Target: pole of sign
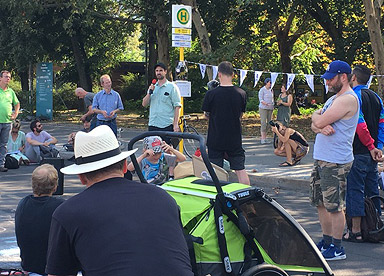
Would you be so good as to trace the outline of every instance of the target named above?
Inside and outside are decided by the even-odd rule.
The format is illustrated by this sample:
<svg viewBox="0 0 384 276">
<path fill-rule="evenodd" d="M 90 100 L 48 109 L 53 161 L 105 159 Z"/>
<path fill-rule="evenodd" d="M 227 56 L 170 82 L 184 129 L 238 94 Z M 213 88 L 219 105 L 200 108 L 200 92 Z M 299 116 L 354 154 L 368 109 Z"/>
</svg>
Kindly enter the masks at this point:
<svg viewBox="0 0 384 276">
<path fill-rule="evenodd" d="M 179 55 L 179 59 L 180 61 L 184 61 L 184 48 L 182 47 L 180 47 Z M 183 97 L 181 97 L 181 106 L 182 104 L 180 111 L 180 117 L 181 119 L 184 114 L 184 104 Z M 182 154 L 183 152 L 183 140 L 182 138 L 179 144 L 179 150 Z M 180 127 L 180 131 L 183 132 L 183 124 L 181 124 Z"/>
</svg>

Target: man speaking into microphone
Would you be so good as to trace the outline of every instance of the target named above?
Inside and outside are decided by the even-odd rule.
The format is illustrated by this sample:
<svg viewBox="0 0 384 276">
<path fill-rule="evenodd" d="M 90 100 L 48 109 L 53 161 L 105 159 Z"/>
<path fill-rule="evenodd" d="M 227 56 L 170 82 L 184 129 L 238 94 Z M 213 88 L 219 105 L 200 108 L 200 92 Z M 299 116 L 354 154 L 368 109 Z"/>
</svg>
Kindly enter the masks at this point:
<svg viewBox="0 0 384 276">
<path fill-rule="evenodd" d="M 151 85 L 149 87 L 146 95 L 141 102 L 144 107 L 150 106 L 149 111 L 149 116 L 148 131 L 173 131 L 178 132 L 180 129 L 178 124 L 180 115 L 181 101 L 180 93 L 178 87 L 173 83 L 166 80 L 167 68 L 164 63 L 157 63 L 155 66 L 155 73 L 157 80 L 153 80 Z M 170 138 L 162 137 L 166 143 L 170 144 Z"/>
</svg>

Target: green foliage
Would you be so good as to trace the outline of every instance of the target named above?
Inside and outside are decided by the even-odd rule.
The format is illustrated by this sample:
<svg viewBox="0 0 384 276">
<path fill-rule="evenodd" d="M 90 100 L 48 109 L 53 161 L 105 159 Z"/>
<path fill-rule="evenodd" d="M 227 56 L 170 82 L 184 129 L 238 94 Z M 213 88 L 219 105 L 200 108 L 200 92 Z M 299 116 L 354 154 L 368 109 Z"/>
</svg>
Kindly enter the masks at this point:
<svg viewBox="0 0 384 276">
<path fill-rule="evenodd" d="M 259 100 L 258 96 L 253 96 L 255 97 L 250 97 L 247 102 L 246 111 L 258 111 L 259 109 Z"/>
<path fill-rule="evenodd" d="M 75 88 L 76 90 L 76 85 L 72 83 L 66 83 L 61 86 L 53 90 L 53 110 L 56 111 L 61 111 L 66 110 L 77 109 L 79 101 L 74 92 Z"/>
<path fill-rule="evenodd" d="M 139 117 L 148 118 L 149 116 L 149 108 L 144 108 L 142 105 L 142 100 L 135 100 L 132 99 L 124 101 L 124 107 L 125 111 L 137 113 L 141 116 Z"/>
<path fill-rule="evenodd" d="M 323 107 L 323 104 L 318 104 L 314 107 L 308 108 L 300 107 L 299 110 L 301 115 L 306 116 L 312 115 L 315 111 Z"/>
<path fill-rule="evenodd" d="M 147 89 L 146 86 L 146 81 L 145 76 L 139 74 L 129 73 L 127 75 L 123 75 L 121 76 L 122 80 L 122 84 L 120 85 L 120 89 L 119 91 L 120 95 L 123 100 L 134 100 L 132 101 L 141 100 L 145 95 L 145 93 Z"/>
</svg>

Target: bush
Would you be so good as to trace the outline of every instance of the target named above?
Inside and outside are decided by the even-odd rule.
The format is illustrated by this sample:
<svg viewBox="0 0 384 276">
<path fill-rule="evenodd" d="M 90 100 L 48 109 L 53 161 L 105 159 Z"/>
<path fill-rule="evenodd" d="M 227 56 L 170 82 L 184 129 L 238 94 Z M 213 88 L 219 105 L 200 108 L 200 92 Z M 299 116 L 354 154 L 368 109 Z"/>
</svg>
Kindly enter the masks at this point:
<svg viewBox="0 0 384 276">
<path fill-rule="evenodd" d="M 66 110 L 77 109 L 78 107 L 78 99 L 75 94 L 74 91 L 76 89 L 76 85 L 73 83 L 64 83 L 59 87 L 55 89 L 53 89 L 53 110 L 54 112 Z"/>
<path fill-rule="evenodd" d="M 253 96 L 255 97 L 250 97 L 247 102 L 246 111 L 258 111 L 259 109 L 259 100 L 258 96 Z"/>
<path fill-rule="evenodd" d="M 136 113 L 140 115 L 140 117 L 147 118 L 149 117 L 149 109 L 148 107 L 146 108 L 142 106 L 142 99 L 136 100 L 131 99 L 129 100 L 124 101 L 124 110 L 127 111 L 134 113 Z"/>
<path fill-rule="evenodd" d="M 312 115 L 315 111 L 323 107 L 323 104 L 317 104 L 316 106 L 308 108 L 300 107 L 299 110 L 301 115 L 308 116 Z"/>
<path fill-rule="evenodd" d="M 121 97 L 123 102 L 126 100 L 130 101 L 131 100 L 135 101 L 140 99 L 140 103 L 145 94 L 147 88 L 145 76 L 143 75 L 131 73 L 127 73 L 126 75 L 121 75 L 122 81 L 122 85 L 121 83 L 119 93 Z"/>
</svg>

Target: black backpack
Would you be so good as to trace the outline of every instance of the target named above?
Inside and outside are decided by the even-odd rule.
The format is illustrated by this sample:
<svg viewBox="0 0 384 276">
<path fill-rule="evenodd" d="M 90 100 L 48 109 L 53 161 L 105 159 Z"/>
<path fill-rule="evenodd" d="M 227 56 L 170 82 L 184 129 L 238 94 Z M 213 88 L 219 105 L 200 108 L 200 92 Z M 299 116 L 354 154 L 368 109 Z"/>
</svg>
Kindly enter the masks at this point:
<svg viewBox="0 0 384 276">
<path fill-rule="evenodd" d="M 384 202 L 384 198 L 378 195 L 370 197 L 366 197 L 364 201 L 365 212 L 365 216 L 361 217 L 361 229 L 362 237 L 363 241 L 368 242 L 377 243 L 384 240 L 384 223 L 380 217 L 373 200 L 380 200 L 380 204 Z M 347 225 L 350 232 L 352 228 L 352 222 L 351 218 L 347 217 Z"/>
<path fill-rule="evenodd" d="M 13 157 L 9 154 L 7 154 L 5 158 L 5 160 L 4 167 L 10 169 L 18 169 L 19 167 L 19 163 L 17 159 Z"/>
</svg>

